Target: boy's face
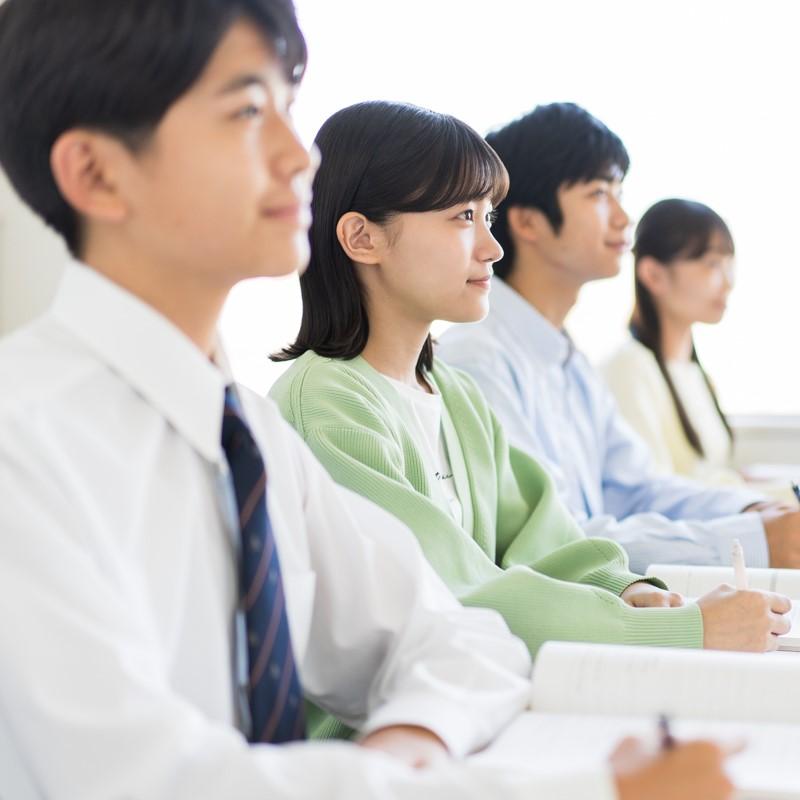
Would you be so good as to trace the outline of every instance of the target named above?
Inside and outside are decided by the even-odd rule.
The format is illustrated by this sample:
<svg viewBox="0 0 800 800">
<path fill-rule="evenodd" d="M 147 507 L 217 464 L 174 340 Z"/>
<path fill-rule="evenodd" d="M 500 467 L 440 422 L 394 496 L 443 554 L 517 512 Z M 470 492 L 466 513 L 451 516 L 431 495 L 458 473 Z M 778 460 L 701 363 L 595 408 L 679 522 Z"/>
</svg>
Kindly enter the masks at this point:
<svg viewBox="0 0 800 800">
<path fill-rule="evenodd" d="M 130 159 L 122 176 L 129 212 L 126 222 L 126 243 L 136 249 L 138 257 L 213 285 L 228 287 L 246 277 L 285 275 L 305 266 L 308 258 L 307 230 L 310 223 L 310 186 L 313 175 L 312 159 L 295 134 L 290 112 L 294 89 L 284 79 L 280 64 L 256 27 L 243 21 L 235 23 L 222 40 L 196 84 L 170 107 L 145 149 Z"/>
<path fill-rule="evenodd" d="M 559 188 L 557 197 L 563 216 L 563 223 L 559 232 L 555 234 L 549 224 L 545 225 L 545 232 L 538 238 L 537 246 L 546 260 L 571 277 L 578 286 L 590 281 L 614 276 L 619 272 L 621 255 L 629 248 L 629 233 L 630 219 L 620 204 L 622 175 L 613 173 L 607 177 Z"/>
</svg>

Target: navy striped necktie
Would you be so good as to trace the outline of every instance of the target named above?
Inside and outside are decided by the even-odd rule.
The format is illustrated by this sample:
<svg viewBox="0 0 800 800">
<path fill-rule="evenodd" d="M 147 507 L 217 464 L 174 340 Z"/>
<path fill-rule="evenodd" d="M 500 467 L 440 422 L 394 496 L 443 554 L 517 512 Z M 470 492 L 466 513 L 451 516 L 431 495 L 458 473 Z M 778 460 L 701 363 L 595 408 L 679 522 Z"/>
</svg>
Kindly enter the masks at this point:
<svg viewBox="0 0 800 800">
<path fill-rule="evenodd" d="M 222 445 L 229 464 L 236 498 L 241 538 L 240 601 L 246 620 L 249 682 L 248 692 L 251 721 L 250 741 L 277 743 L 305 738 L 304 708 L 301 688 L 293 654 L 279 560 L 266 502 L 267 475 L 261 453 L 244 418 L 234 388 L 226 387 L 222 430 Z"/>
</svg>

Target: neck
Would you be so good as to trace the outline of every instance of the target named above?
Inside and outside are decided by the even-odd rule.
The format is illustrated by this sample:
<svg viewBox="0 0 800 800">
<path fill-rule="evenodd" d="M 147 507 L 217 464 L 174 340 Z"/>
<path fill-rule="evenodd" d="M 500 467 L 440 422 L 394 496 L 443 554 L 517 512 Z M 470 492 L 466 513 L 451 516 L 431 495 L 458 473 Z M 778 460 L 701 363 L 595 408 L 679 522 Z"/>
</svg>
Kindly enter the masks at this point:
<svg viewBox="0 0 800 800">
<path fill-rule="evenodd" d="M 210 357 L 213 353 L 217 323 L 229 291 L 229 286 L 207 284 L 195 274 L 166 265 L 156 264 L 146 259 L 138 259 L 128 253 L 122 254 L 115 248 L 95 243 L 87 246 L 83 259 L 85 263 L 159 312 L 180 330 L 205 354 Z"/>
<path fill-rule="evenodd" d="M 558 269 L 534 252 L 520 249 L 515 259 L 513 268 L 506 281 L 512 288 L 559 330 L 563 328 L 567 315 L 576 303 L 581 286 L 573 277 Z"/>
<path fill-rule="evenodd" d="M 661 326 L 660 340 L 663 357 L 665 361 L 682 362 L 690 362 L 693 344 L 691 324 L 678 320 L 663 314 L 660 322 Z"/>
<path fill-rule="evenodd" d="M 385 375 L 409 385 L 429 391 L 428 387 L 418 379 L 416 368 L 420 353 L 430 330 L 430 322 L 408 319 L 391 306 L 374 311 L 370 307 L 369 314 L 370 333 L 367 344 L 362 353 L 365 360 L 375 369 Z"/>
</svg>

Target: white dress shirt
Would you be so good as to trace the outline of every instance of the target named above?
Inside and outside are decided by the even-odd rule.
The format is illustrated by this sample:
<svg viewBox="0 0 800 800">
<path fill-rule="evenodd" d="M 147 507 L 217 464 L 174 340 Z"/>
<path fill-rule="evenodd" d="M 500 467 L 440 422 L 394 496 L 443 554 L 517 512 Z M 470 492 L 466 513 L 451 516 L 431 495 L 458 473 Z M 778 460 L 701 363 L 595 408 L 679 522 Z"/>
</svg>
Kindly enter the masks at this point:
<svg viewBox="0 0 800 800">
<path fill-rule="evenodd" d="M 230 485 L 220 441 L 225 375 L 158 313 L 90 269 L 69 265 L 53 309 L 36 323 L 0 342 L 0 797 L 4 800 L 199 800 L 332 797 L 613 797 L 608 769 L 547 778 L 521 766 L 518 773 L 495 772 L 464 762 L 421 772 L 345 743 L 250 746 L 237 728 L 236 539 L 230 524 Z M 411 533 L 381 509 L 334 484 L 270 403 L 241 392 L 246 415 L 263 452 L 269 476 L 269 509 L 281 560 L 292 640 L 304 688 L 311 698 L 365 732 L 396 723 L 423 725 L 437 733 L 457 757 L 482 746 L 526 705 L 530 657 L 493 611 L 461 609 L 426 563 Z"/>
<path fill-rule="evenodd" d="M 651 563 L 730 564 L 732 539 L 740 539 L 750 566 L 768 567 L 768 550 L 763 525 L 757 513 L 739 514 L 747 505 L 764 499 L 763 495 L 742 489 L 706 487 L 685 479 L 656 472 L 646 445 L 623 419 L 607 386 L 563 331 L 559 330 L 501 279 L 492 283 L 490 314 L 480 323 L 452 326 L 441 338 L 437 355 L 474 376 L 502 424 L 512 444 L 536 457 L 550 471 L 566 502 L 588 534 L 614 539 L 627 549 L 632 570 L 643 573 Z"/>
</svg>

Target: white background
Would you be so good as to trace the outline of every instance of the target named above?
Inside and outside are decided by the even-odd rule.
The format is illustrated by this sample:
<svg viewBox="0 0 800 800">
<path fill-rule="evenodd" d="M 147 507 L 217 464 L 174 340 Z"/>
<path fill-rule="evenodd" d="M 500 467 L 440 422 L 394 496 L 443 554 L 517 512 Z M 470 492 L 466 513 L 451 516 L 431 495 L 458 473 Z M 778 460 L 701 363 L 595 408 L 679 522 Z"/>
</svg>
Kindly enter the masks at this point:
<svg viewBox="0 0 800 800">
<path fill-rule="evenodd" d="M 706 201 L 731 224 L 738 250 L 738 281 L 724 322 L 698 333 L 698 347 L 729 412 L 800 414 L 800 381 L 797 372 L 800 327 L 797 219 L 800 208 L 800 124 L 797 110 L 800 51 L 797 42 L 800 3 L 790 0 L 750 2 L 620 0 L 527 2 L 523 0 L 295 0 L 310 48 L 309 68 L 296 108 L 297 127 L 308 142 L 327 115 L 347 104 L 366 99 L 406 100 L 460 116 L 483 133 L 542 102 L 572 100 L 585 106 L 623 137 L 633 161 L 625 188 L 626 206 L 635 219 L 654 201 L 670 195 Z M 265 356 L 293 337 L 299 321 L 300 305 L 296 280 L 250 282 L 235 290 L 222 321 L 238 377 L 258 390 L 266 390 L 279 370 Z M 621 338 L 630 308 L 632 280 L 628 260 L 620 278 L 587 287 L 568 325 L 581 346 L 595 359 L 607 354 Z M 30 316 L 48 293 L 30 285 L 26 299 L 13 272 L 41 248 L 18 207 L 6 212 L 5 278 L 0 287 L 6 318 Z M 28 269 L 23 284 L 37 281 Z"/>
</svg>

